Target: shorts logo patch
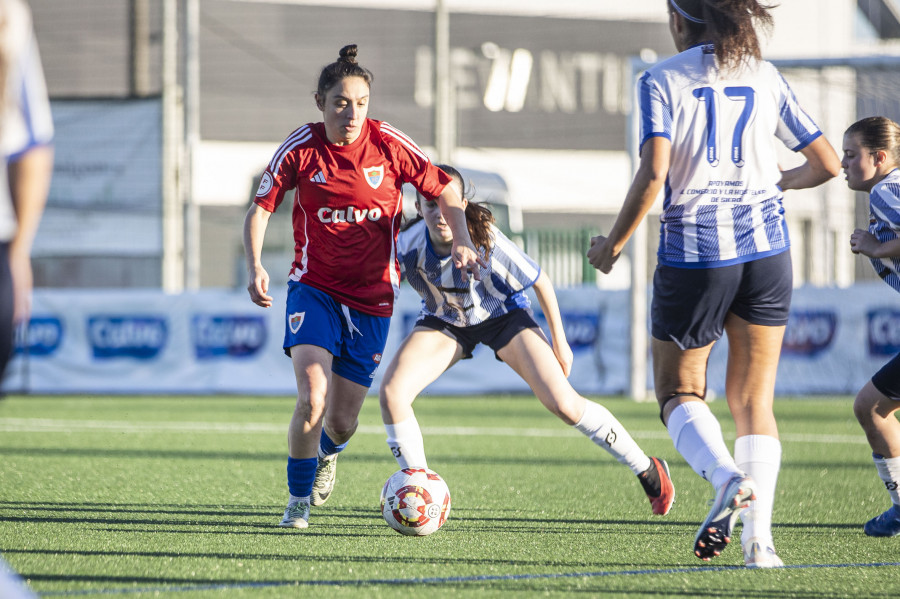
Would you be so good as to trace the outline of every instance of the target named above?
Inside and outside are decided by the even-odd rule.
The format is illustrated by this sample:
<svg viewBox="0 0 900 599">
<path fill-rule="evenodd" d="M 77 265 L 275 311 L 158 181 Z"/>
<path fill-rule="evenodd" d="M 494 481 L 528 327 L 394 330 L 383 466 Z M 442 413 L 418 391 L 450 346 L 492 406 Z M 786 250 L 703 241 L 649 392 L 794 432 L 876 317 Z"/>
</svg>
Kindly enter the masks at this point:
<svg viewBox="0 0 900 599">
<path fill-rule="evenodd" d="M 294 313 L 290 314 L 288 318 L 290 331 L 294 334 L 298 332 L 302 325 L 305 318 L 305 312 L 298 313 Z"/>
<path fill-rule="evenodd" d="M 382 182 L 384 177 L 384 166 L 368 167 L 363 167 L 363 172 L 367 183 L 374 189 L 378 188 Z"/>
<path fill-rule="evenodd" d="M 382 354 L 380 353 L 375 353 L 377 354 L 373 354 L 372 358 L 373 360 L 376 364 L 380 364 L 380 363 L 382 359 Z"/>
</svg>

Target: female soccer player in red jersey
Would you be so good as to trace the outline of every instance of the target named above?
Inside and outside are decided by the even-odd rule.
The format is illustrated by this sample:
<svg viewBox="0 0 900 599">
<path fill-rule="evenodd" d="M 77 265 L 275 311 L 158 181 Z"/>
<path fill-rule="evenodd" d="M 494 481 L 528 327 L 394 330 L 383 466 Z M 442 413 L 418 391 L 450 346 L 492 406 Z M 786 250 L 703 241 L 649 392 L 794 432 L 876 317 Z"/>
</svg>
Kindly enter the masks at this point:
<svg viewBox="0 0 900 599">
<path fill-rule="evenodd" d="M 850 189 L 869 193 L 870 214 L 868 230 L 856 229 L 850 237 L 851 251 L 868 257 L 879 276 L 896 291 L 900 291 L 900 167 L 900 125 L 886 117 L 867 117 L 849 126 L 844 136 L 842 165 Z M 892 507 L 864 524 L 864 531 L 868 536 L 900 536 L 900 421 L 896 418 L 900 405 L 900 354 L 882 367 L 860 390 L 855 400 L 854 411 L 867 436 L 877 471 L 891 498 Z"/>
<path fill-rule="evenodd" d="M 257 195 L 244 221 L 244 244 L 249 280 L 248 290 L 253 303 L 270 308 L 269 277 L 260 259 L 268 219 L 290 189 L 297 188 L 292 217 L 296 252 L 288 283 L 284 349 L 293 362 L 299 396 L 288 430 L 288 458 L 287 477 L 290 496 L 280 527 L 307 528 L 310 505 L 324 504 L 333 489 L 337 456 L 357 429 L 358 414 L 382 355 L 399 280 L 395 245 L 401 217 L 402 185 L 408 182 L 427 198 L 436 199 L 454 233 L 453 262 L 466 279 L 469 269 L 477 280 L 481 261 L 468 234 L 461 199 L 449 184 L 451 178 L 433 165 L 411 139 L 387 123 L 367 118 L 373 74 L 356 62 L 357 46 L 342 47 L 339 59 L 321 70 L 315 100 L 324 122 L 306 124 L 290 134 L 276 152 L 262 176 Z"/>
<path fill-rule="evenodd" d="M 715 557 L 727 546 L 738 515 L 743 519 L 742 544 L 746 566 L 757 568 L 782 566 L 772 540 L 771 517 L 782 450 L 773 410 L 775 378 L 792 292 L 792 270 L 783 204 L 783 190 L 815 187 L 839 173 L 838 156 L 773 65 L 763 60 L 755 26 L 773 24 L 769 8 L 755 0 L 667 0 L 670 30 L 679 54 L 650 67 L 640 80 L 641 162 L 617 221 L 608 236 L 595 238 L 587 255 L 593 266 L 607 273 L 658 195 L 664 189 L 657 268 L 654 276 L 651 315 L 655 392 L 672 442 L 694 471 L 712 484 L 716 493 L 713 505 L 694 538 L 694 553 L 704 561 Z M 737 433 L 733 457 L 723 439 L 720 424 L 704 402 L 707 386 L 707 362 L 711 349 L 724 332 L 728 336 L 729 348 L 725 390 Z M 776 141 L 801 154 L 806 162 L 782 173 L 776 160 Z"/>
</svg>

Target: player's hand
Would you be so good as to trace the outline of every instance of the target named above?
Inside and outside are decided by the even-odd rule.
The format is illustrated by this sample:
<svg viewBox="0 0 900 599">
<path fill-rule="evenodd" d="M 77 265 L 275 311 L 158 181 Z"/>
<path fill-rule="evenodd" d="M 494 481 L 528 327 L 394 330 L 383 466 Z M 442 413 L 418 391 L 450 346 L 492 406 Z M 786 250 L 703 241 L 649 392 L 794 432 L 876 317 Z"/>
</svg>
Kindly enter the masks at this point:
<svg viewBox="0 0 900 599">
<path fill-rule="evenodd" d="M 851 251 L 856 254 L 862 254 L 873 258 L 874 253 L 880 245 L 880 243 L 877 238 L 866 230 L 857 229 L 851 234 L 850 241 Z"/>
<path fill-rule="evenodd" d="M 262 307 L 267 308 L 272 306 L 273 298 L 268 295 L 269 281 L 269 276 L 266 270 L 261 266 L 249 271 L 249 277 L 250 281 L 248 286 L 248 290 L 251 300 L 256 304 Z"/>
<path fill-rule="evenodd" d="M 591 238 L 591 247 L 587 253 L 587 257 L 592 266 L 605 274 L 608 274 L 619 257 L 619 254 L 613 254 L 612 244 L 607 237 L 600 235 Z"/>
<path fill-rule="evenodd" d="M 471 274 L 475 280 L 481 281 L 480 267 L 487 267 L 487 263 L 477 252 L 473 246 L 461 244 L 457 245 L 455 240 L 451 252 L 454 266 L 461 271 L 463 282 L 468 282 L 468 275 Z"/>
</svg>

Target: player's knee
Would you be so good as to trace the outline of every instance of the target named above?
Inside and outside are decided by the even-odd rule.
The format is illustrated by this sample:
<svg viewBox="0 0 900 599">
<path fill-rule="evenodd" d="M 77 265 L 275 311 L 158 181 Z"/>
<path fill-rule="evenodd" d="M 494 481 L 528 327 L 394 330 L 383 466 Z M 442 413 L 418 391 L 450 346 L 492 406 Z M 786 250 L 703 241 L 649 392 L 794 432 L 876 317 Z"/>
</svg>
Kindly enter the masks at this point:
<svg viewBox="0 0 900 599">
<path fill-rule="evenodd" d="M 398 402 L 398 398 L 402 396 L 400 386 L 392 381 L 387 382 L 382 384 L 379 393 L 379 401 L 382 409 L 388 408 Z"/>
<path fill-rule="evenodd" d="M 314 423 L 319 421 L 325 412 L 325 397 L 317 394 L 306 393 L 298 396 L 295 408 L 295 413 L 307 422 Z"/>
<path fill-rule="evenodd" d="M 856 397 L 854 401 L 853 408 L 854 413 L 859 423 L 864 427 L 872 424 L 875 416 L 875 403 L 869 395 L 865 393 L 865 388 Z"/>
<path fill-rule="evenodd" d="M 390 412 L 394 409 L 404 406 L 411 405 L 415 398 L 416 392 L 395 381 L 391 381 L 382 385 L 379 394 L 379 399 L 381 410 Z"/>
<path fill-rule="evenodd" d="M 389 410 L 391 403 L 391 399 L 394 395 L 390 389 L 388 389 L 386 385 L 382 385 L 379 391 L 379 404 L 382 411 Z"/>
<path fill-rule="evenodd" d="M 354 433 L 358 425 L 358 419 L 354 417 L 352 418 L 346 418 L 338 417 L 333 419 L 329 416 L 327 420 L 326 432 L 333 441 L 337 443 L 341 443 L 350 439 Z"/>
</svg>

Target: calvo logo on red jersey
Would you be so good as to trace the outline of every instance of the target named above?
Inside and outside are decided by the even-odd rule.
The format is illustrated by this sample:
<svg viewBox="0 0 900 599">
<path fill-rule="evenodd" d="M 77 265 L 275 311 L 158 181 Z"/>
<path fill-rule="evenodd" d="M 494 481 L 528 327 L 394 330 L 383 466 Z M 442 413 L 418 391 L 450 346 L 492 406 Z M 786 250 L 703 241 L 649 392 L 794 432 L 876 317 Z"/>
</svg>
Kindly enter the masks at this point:
<svg viewBox="0 0 900 599">
<path fill-rule="evenodd" d="M 378 189 L 384 178 L 384 166 L 367 167 L 363 167 L 363 172 L 366 182 L 374 189 Z"/>
<path fill-rule="evenodd" d="M 317 216 L 321 223 L 359 223 L 366 220 L 375 222 L 380 219 L 382 215 L 382 210 L 377 207 L 369 209 L 358 209 L 352 206 L 350 206 L 345 209 L 337 209 L 326 207 L 318 208 Z"/>
</svg>

